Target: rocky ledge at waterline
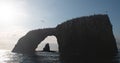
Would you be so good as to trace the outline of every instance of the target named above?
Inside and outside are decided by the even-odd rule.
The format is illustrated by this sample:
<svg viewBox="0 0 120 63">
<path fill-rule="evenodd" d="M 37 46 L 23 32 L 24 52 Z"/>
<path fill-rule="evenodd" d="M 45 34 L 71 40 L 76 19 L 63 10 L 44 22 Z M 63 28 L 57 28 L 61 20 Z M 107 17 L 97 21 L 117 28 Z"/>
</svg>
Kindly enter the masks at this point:
<svg viewBox="0 0 120 63">
<path fill-rule="evenodd" d="M 108 15 L 103 14 L 100 14 L 96 15 L 86 16 L 69 20 L 61 24 L 60 24 L 54 28 L 49 28 L 33 30 L 27 33 L 26 35 L 19 39 L 18 43 L 17 43 L 12 51 L 14 52 L 26 54 L 34 54 L 35 50 L 40 43 L 48 36 L 54 35 L 57 39 L 58 45 L 59 46 L 60 58 L 63 62 L 66 61 L 70 63 L 73 60 L 77 62 L 79 61 L 81 62 L 88 63 L 93 62 L 98 63 L 98 61 L 102 61 L 104 57 L 104 59 L 112 59 L 113 57 L 118 51 L 115 39 L 113 34 L 112 27 L 112 26 L 109 19 Z"/>
</svg>

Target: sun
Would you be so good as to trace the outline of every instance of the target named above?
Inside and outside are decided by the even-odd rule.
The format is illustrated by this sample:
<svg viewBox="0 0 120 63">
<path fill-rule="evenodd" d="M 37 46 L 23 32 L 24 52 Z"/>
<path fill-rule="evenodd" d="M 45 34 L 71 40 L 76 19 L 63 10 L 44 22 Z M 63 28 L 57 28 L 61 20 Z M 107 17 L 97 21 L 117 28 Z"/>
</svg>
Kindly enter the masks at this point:
<svg viewBox="0 0 120 63">
<path fill-rule="evenodd" d="M 1 4 L 0 2 L 0 22 L 3 24 L 10 24 L 14 23 L 15 18 L 16 20 L 17 14 L 17 10 L 14 5 L 14 4 L 6 2 L 2 2 Z"/>
</svg>

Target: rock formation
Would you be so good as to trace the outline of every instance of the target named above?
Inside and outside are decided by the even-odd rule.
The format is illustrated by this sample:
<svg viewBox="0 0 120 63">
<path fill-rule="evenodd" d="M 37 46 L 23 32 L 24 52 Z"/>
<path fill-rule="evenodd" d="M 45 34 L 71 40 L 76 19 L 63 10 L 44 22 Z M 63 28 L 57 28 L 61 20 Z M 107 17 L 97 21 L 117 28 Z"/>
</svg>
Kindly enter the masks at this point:
<svg viewBox="0 0 120 63">
<path fill-rule="evenodd" d="M 116 52 L 117 54 L 117 48 L 115 39 L 113 35 L 112 28 L 112 26 L 109 19 L 107 15 L 95 15 L 91 16 L 88 16 L 74 19 L 70 20 L 67 21 L 61 24 L 56 27 L 57 31 L 57 32 L 56 36 L 58 41 L 60 54 L 61 55 L 61 59 L 64 60 L 69 60 L 66 62 L 70 63 L 72 61 L 69 61 L 74 59 L 76 62 L 76 63 L 80 61 L 82 63 L 98 63 L 98 61 L 102 61 L 104 59 L 107 60 L 109 59 L 107 58 L 111 59 Z M 73 62 L 75 63 L 74 60 Z M 102 63 L 104 62 L 100 62 Z"/>
<path fill-rule="evenodd" d="M 54 33 L 55 29 L 53 28 L 48 28 L 44 29 L 41 29 L 33 30 L 29 32 L 24 36 L 18 40 L 18 43 L 17 43 L 12 51 L 14 52 L 26 54 L 34 54 L 35 52 L 35 50 L 41 41 L 42 41 L 48 36 L 54 35 L 55 31 Z"/>
<path fill-rule="evenodd" d="M 109 17 L 106 15 L 91 15 L 93 16 L 88 16 L 72 19 L 65 22 L 61 24 L 60 24 L 55 28 L 48 29 L 44 29 L 34 30 L 29 32 L 23 37 L 19 40 L 17 44 L 13 50 L 13 52 L 28 53 L 34 53 L 35 50 L 40 42 L 46 37 L 50 35 L 52 35 L 56 36 L 58 42 L 60 55 L 60 59 L 64 61 L 62 62 L 66 61 L 66 63 L 69 63 L 73 61 L 71 60 L 75 60 L 73 62 L 75 63 L 76 60 L 76 62 L 91 63 L 100 63 L 97 61 L 101 61 L 105 59 L 105 60 L 112 59 L 113 56 L 118 52 L 115 39 L 113 35 L 112 26 L 110 22 Z M 103 63 L 102 61 L 101 63 Z"/>
<path fill-rule="evenodd" d="M 50 52 L 50 47 L 48 42 L 43 49 L 43 51 L 48 52 Z"/>
</svg>

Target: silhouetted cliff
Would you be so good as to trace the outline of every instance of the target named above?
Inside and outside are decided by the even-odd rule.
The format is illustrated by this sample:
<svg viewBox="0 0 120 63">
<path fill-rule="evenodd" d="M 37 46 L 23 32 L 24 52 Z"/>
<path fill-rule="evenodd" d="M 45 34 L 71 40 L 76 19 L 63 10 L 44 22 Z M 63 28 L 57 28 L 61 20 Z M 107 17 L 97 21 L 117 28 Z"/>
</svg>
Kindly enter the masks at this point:
<svg viewBox="0 0 120 63">
<path fill-rule="evenodd" d="M 67 60 L 71 62 L 70 60 L 76 60 L 76 62 L 77 62 L 81 61 L 79 62 L 91 63 L 90 61 L 97 63 L 99 62 L 97 61 L 102 61 L 104 58 L 106 61 L 109 57 L 111 59 L 115 54 L 116 52 L 117 54 L 117 48 L 115 39 L 113 35 L 112 29 L 112 25 L 111 24 L 108 16 L 106 15 L 94 15 L 92 16 L 87 16 L 79 18 L 72 19 L 65 22 L 61 24 L 56 27 L 57 31 L 56 37 L 57 37 L 58 42 L 59 46 L 59 50 L 61 54 L 61 59 L 63 60 Z M 102 63 L 104 62 L 100 62 Z"/>
<path fill-rule="evenodd" d="M 45 38 L 50 35 L 52 35 L 56 36 L 58 42 L 60 55 L 60 58 L 63 62 L 68 63 L 76 63 L 80 62 L 87 63 L 109 63 L 108 60 L 112 61 L 114 55 L 118 52 L 115 39 L 113 35 L 112 26 L 110 22 L 109 17 L 106 15 L 91 15 L 93 16 L 88 16 L 72 19 L 65 22 L 61 24 L 60 24 L 55 28 L 41 29 L 35 30 L 28 32 L 25 36 L 20 39 L 13 50 L 13 52 L 26 53 L 34 53 L 35 51 L 35 50 L 41 41 Z"/>
<path fill-rule="evenodd" d="M 28 54 L 34 54 L 35 52 L 35 50 L 40 43 L 48 36 L 50 36 L 54 34 L 55 33 L 54 30 L 56 29 L 52 28 L 47 28 L 45 29 L 41 29 L 33 30 L 29 32 L 24 36 L 19 39 L 17 44 L 15 46 L 13 50 L 12 51 L 14 52 Z"/>
</svg>

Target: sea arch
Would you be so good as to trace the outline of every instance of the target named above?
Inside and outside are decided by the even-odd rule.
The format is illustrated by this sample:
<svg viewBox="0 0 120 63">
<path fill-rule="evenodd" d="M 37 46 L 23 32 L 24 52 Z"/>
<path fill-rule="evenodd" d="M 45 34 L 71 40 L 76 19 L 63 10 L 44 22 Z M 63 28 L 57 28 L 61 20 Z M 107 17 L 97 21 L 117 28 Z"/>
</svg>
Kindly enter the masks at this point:
<svg viewBox="0 0 120 63">
<path fill-rule="evenodd" d="M 12 51 L 14 52 L 21 53 L 30 54 L 34 54 L 37 47 L 47 36 L 55 36 L 56 33 L 55 30 L 56 32 L 55 28 L 48 28 L 44 29 L 41 29 L 33 30 L 29 32 L 24 36 L 18 40 L 18 43 L 17 43 Z"/>
</svg>

